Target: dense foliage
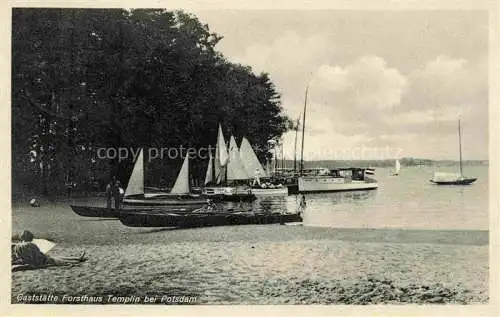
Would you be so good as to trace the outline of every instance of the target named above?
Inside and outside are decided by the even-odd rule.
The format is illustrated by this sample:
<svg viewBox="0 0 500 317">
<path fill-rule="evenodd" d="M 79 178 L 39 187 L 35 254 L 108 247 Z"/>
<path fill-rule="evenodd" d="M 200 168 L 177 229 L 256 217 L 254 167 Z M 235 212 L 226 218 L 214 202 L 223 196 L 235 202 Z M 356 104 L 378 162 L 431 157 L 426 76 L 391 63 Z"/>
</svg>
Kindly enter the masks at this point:
<svg viewBox="0 0 500 317">
<path fill-rule="evenodd" d="M 280 137 L 290 126 L 290 121 L 283 115 L 279 96 L 267 74 L 254 75 L 249 67 L 229 62 L 215 47 L 222 37 L 213 33 L 194 16 L 186 13 L 160 10 L 85 9 L 13 9 L 12 16 L 12 159 L 14 190 L 24 191 L 33 190 L 56 195 L 68 183 L 76 183 L 80 189 L 99 187 L 113 175 L 117 175 L 125 184 L 131 171 L 132 158 L 123 161 L 99 159 L 96 155 L 97 148 L 122 147 L 205 147 L 216 143 L 218 123 L 222 125 L 227 140 L 232 133 L 239 143 L 244 135 L 256 147 L 258 156 L 263 160 L 266 155 L 267 140 Z M 154 187 L 164 178 L 167 186 L 172 184 L 182 162 L 180 158 L 176 160 L 155 160 L 147 164 L 146 182 Z M 200 179 L 204 176 L 206 160 L 195 159 L 191 165 L 194 178 Z"/>
</svg>

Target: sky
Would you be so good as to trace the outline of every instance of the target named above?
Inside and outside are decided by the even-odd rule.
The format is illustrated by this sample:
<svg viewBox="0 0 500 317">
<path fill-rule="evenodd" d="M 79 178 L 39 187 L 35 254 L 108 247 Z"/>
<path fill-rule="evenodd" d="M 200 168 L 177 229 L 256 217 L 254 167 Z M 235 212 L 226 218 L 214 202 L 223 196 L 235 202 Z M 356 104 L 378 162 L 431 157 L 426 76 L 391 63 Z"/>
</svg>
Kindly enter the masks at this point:
<svg viewBox="0 0 500 317">
<path fill-rule="evenodd" d="M 192 12 L 214 32 L 224 37 L 217 47 L 229 60 L 251 66 L 255 73 L 267 72 L 281 95 L 282 107 L 288 116 L 296 120 L 302 115 L 306 89 L 308 85 L 304 160 L 337 159 L 389 159 L 405 157 L 415 157 L 435 159 L 458 159 L 458 118 L 461 117 L 463 159 L 488 159 L 488 11 L 418 11 L 264 10 L 214 10 Z M 288 132 L 283 138 L 285 157 L 293 158 L 295 137 L 295 132 Z"/>
</svg>

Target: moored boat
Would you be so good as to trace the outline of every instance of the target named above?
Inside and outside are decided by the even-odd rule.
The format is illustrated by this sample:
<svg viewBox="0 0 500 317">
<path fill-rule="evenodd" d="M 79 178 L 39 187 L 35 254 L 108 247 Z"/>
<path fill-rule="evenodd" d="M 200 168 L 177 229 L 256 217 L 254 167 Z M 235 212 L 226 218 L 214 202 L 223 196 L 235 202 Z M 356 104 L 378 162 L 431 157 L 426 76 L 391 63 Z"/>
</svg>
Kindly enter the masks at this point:
<svg viewBox="0 0 500 317">
<path fill-rule="evenodd" d="M 299 213 L 293 214 L 269 213 L 235 212 L 217 212 L 167 213 L 146 213 L 126 212 L 121 214 L 119 218 L 122 224 L 131 227 L 176 227 L 185 228 L 215 226 L 240 225 L 259 224 L 287 223 L 294 222 L 302 222 L 302 217 Z"/>
<path fill-rule="evenodd" d="M 434 173 L 433 177 L 430 181 L 435 184 L 438 185 L 469 185 L 471 184 L 477 180 L 477 178 L 470 178 L 464 177 L 459 174 L 447 173 Z"/>
<path fill-rule="evenodd" d="M 377 181 L 367 175 L 371 175 L 375 171 L 372 169 L 356 168 L 344 168 L 342 169 L 331 169 L 333 170 L 323 169 L 323 173 L 316 175 L 307 175 L 300 176 L 298 180 L 299 192 L 301 193 L 324 192 L 357 191 L 355 190 L 370 190 L 377 189 L 378 185 Z"/>
<path fill-rule="evenodd" d="M 183 164 L 173 187 L 169 193 L 159 192 L 149 193 L 145 193 L 144 186 L 144 172 L 143 154 L 142 149 L 136 162 L 122 201 L 124 205 L 143 206 L 189 206 L 196 205 L 200 206 L 206 204 L 206 199 L 199 195 L 192 194 L 190 189 L 189 178 L 189 155 L 186 155 L 184 159 Z"/>
<path fill-rule="evenodd" d="M 256 199 L 249 186 L 245 184 L 248 176 L 243 166 L 234 137 L 230 137 L 230 147 L 228 152 L 223 134 L 221 125 L 218 126 L 218 134 L 214 159 L 210 156 L 205 178 L 204 187 L 201 192 L 204 197 L 217 201 L 252 201 Z"/>
<path fill-rule="evenodd" d="M 477 178 L 470 177 L 466 177 L 463 175 L 462 160 L 461 130 L 460 119 L 458 121 L 458 127 L 459 149 L 459 173 L 452 173 L 434 172 L 434 174 L 430 181 L 431 182 L 437 185 L 469 185 L 475 182 Z"/>
<path fill-rule="evenodd" d="M 351 191 L 358 190 L 369 190 L 378 189 L 378 182 L 370 176 L 374 175 L 375 170 L 371 168 L 345 168 L 331 169 L 321 168 L 306 170 L 304 170 L 304 163 L 303 158 L 307 102 L 308 90 L 307 86 L 305 93 L 305 98 L 303 115 L 302 134 L 301 155 L 300 170 L 298 180 L 298 189 L 300 193 L 323 192 Z"/>
<path fill-rule="evenodd" d="M 286 186 L 280 186 L 282 187 L 270 188 L 260 188 L 252 187 L 252 193 L 257 196 L 287 196 L 289 192 L 288 191 L 288 187 Z"/>
<path fill-rule="evenodd" d="M 71 209 L 78 215 L 85 217 L 108 218 L 118 218 L 121 213 L 128 212 L 154 213 L 163 212 L 191 212 L 195 210 L 201 208 L 198 206 L 188 205 L 180 206 L 171 206 L 173 207 L 164 206 L 153 208 L 155 207 L 125 207 L 118 210 L 114 209 L 115 208 L 109 209 L 104 207 L 88 206 L 80 206 L 70 205 Z"/>
</svg>

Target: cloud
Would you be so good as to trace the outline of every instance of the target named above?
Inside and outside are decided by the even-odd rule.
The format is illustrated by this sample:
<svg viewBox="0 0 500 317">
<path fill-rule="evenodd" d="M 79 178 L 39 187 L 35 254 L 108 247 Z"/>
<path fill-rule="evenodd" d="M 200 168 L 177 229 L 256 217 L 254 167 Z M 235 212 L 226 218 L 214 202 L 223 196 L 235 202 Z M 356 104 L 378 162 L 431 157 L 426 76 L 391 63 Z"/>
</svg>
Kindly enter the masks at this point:
<svg viewBox="0 0 500 317">
<path fill-rule="evenodd" d="M 423 67 L 411 71 L 407 74 L 403 74 L 397 69 L 389 67 L 381 57 L 373 56 L 365 56 L 347 65 L 322 65 L 318 67 L 311 82 L 306 129 L 306 145 L 313 153 L 330 154 L 323 149 L 330 148 L 368 147 L 374 149 L 390 148 L 392 154 L 401 151 L 402 155 L 420 155 L 426 157 L 444 156 L 452 158 L 456 155 L 455 145 L 456 141 L 457 121 L 460 114 L 467 123 L 469 138 L 477 136 L 476 144 L 472 145 L 479 158 L 487 156 L 487 81 L 483 79 L 487 73 L 484 64 L 472 64 L 462 58 L 453 59 L 442 54 L 425 63 Z M 435 103 L 429 100 L 439 100 Z"/>
<path fill-rule="evenodd" d="M 218 47 L 233 61 L 251 65 L 256 73 L 267 71 L 282 96 L 282 105 L 289 116 L 296 120 L 303 110 L 305 86 L 310 82 L 307 116 L 305 157 L 312 151 L 317 159 L 333 157 L 330 151 L 362 146 L 381 148 L 388 146 L 395 149 L 404 149 L 404 155 L 434 158 L 456 158 L 456 128 L 458 116 L 462 116 L 464 146 L 467 150 L 464 155 L 485 158 L 488 152 L 488 24 L 487 13 L 447 11 L 439 12 L 387 12 L 380 18 L 381 13 L 359 12 L 317 12 L 293 11 L 223 13 L 204 14 L 212 28 L 225 37 Z M 290 131 L 285 137 L 288 152 L 293 152 L 295 133 Z"/>
<path fill-rule="evenodd" d="M 314 82 L 323 89 L 332 93 L 332 98 L 335 98 L 344 104 L 346 108 L 354 106 L 356 110 L 369 109 L 384 109 L 399 105 L 400 102 L 407 85 L 407 79 L 396 69 L 387 67 L 385 60 L 377 56 L 364 56 L 353 63 L 344 67 L 337 66 L 323 65 L 317 70 Z"/>
<path fill-rule="evenodd" d="M 456 107 L 457 114 L 462 111 L 467 111 L 469 107 L 484 107 L 487 103 L 487 91 L 488 87 L 487 76 L 487 65 L 486 60 L 482 60 L 472 65 L 468 60 L 461 58 L 452 58 L 446 55 L 440 55 L 433 60 L 429 61 L 422 67 L 413 71 L 409 74 L 410 84 L 409 94 L 404 98 L 403 103 L 406 109 L 411 108 L 430 109 L 445 106 L 452 106 Z"/>
</svg>

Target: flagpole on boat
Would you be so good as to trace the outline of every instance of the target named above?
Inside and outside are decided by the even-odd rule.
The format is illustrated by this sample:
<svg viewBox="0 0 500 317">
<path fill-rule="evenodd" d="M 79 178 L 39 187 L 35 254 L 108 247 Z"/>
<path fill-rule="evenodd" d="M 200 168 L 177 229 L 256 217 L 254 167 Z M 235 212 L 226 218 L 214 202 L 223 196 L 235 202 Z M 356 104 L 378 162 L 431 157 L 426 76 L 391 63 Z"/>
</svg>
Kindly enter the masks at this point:
<svg viewBox="0 0 500 317">
<path fill-rule="evenodd" d="M 300 172 L 299 174 L 302 175 L 304 166 L 303 159 L 304 146 L 305 124 L 306 114 L 307 100 L 309 84 L 306 87 L 305 94 L 305 98 L 303 115 L 302 130 L 302 136 L 301 153 Z"/>
</svg>

